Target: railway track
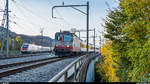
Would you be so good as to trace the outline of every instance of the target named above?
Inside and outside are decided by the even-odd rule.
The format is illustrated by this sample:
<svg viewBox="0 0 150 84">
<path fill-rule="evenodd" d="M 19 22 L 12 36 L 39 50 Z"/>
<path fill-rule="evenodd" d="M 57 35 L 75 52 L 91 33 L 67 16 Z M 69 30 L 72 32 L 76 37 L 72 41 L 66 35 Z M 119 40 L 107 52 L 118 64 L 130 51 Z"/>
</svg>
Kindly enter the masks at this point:
<svg viewBox="0 0 150 84">
<path fill-rule="evenodd" d="M 60 58 L 58 57 L 48 58 L 36 60 L 21 62 L 15 63 L 3 65 L 0 65 L 0 78 L 8 76 L 14 74 L 27 70 L 33 69 L 34 68 L 39 67 L 43 65 L 49 64 L 55 62 L 69 58 L 73 57 L 75 56 L 70 56 L 68 57 L 64 57 Z"/>
<path fill-rule="evenodd" d="M 34 56 L 38 56 L 47 54 L 49 53 L 39 53 L 35 54 L 19 54 L 16 56 L 12 56 L 6 57 L 2 56 L 4 57 L 0 57 L 0 60 L 9 59 L 16 58 L 29 57 Z"/>
<path fill-rule="evenodd" d="M 0 65 L 0 69 L 6 68 L 10 67 L 17 66 L 25 64 L 28 64 L 36 62 L 48 60 L 53 59 L 59 58 L 57 57 L 51 57 L 53 58 L 48 58 L 35 60 L 26 61 L 22 62 L 12 63 L 8 64 Z"/>
</svg>

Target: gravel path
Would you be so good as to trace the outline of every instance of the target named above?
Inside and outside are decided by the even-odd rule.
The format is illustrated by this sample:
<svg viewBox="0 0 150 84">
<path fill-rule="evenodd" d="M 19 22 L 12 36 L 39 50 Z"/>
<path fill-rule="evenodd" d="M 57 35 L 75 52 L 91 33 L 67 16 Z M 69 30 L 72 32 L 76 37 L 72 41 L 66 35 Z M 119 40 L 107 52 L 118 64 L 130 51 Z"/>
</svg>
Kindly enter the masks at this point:
<svg viewBox="0 0 150 84">
<path fill-rule="evenodd" d="M 8 59 L 0 60 L 0 65 L 8 64 L 13 63 L 21 62 L 33 60 L 44 59 L 45 58 L 54 57 L 56 55 L 52 54 L 45 54 L 47 55 L 35 56 L 26 57 L 16 58 Z"/>
<path fill-rule="evenodd" d="M 11 75 L 7 77 L 0 78 L 0 82 L 47 82 L 54 76 L 67 66 L 69 64 L 74 61 L 74 60 L 78 58 L 79 57 L 74 57 L 76 58 L 71 58 L 56 62 L 52 63 L 53 64 L 48 64 L 44 66 L 39 67 L 34 69 L 28 70 L 20 73 L 14 74 L 16 75 Z"/>
</svg>

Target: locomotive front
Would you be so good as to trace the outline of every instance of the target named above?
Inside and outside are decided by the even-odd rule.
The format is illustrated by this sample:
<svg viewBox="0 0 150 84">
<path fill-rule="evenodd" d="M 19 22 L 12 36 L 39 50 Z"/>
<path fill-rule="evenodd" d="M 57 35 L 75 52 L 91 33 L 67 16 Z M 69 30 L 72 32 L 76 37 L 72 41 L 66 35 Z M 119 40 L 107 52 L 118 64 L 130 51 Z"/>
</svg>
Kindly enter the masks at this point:
<svg viewBox="0 0 150 84">
<path fill-rule="evenodd" d="M 60 55 L 58 56 L 63 55 L 65 55 L 71 53 L 73 49 L 72 44 L 73 40 L 73 36 L 72 33 L 68 32 L 57 32 L 55 35 L 55 48 L 54 46 L 55 55 Z"/>
<path fill-rule="evenodd" d="M 28 53 L 29 44 L 23 44 L 21 48 L 21 53 Z"/>
</svg>

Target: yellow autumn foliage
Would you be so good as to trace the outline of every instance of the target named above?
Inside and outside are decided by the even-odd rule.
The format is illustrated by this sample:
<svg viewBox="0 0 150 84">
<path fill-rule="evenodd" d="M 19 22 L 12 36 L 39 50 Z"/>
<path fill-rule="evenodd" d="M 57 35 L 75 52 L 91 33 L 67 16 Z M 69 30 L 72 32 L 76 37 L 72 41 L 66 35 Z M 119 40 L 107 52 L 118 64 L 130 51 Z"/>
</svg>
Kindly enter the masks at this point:
<svg viewBox="0 0 150 84">
<path fill-rule="evenodd" d="M 119 78 L 116 76 L 115 72 L 117 69 L 113 67 L 113 65 L 117 65 L 113 60 L 112 55 L 113 53 L 111 45 L 111 41 L 107 41 L 105 45 L 103 45 L 100 51 L 101 51 L 101 55 L 104 56 L 104 64 L 102 64 L 102 67 L 105 72 L 105 76 L 108 77 L 108 81 L 111 82 L 119 82 Z"/>
</svg>

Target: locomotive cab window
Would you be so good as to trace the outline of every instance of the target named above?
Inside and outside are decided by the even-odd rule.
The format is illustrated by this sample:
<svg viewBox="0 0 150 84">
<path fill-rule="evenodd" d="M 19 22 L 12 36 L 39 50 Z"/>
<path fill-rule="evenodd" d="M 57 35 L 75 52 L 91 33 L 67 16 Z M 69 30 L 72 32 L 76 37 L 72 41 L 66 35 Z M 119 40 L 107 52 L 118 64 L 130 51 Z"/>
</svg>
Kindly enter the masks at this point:
<svg viewBox="0 0 150 84">
<path fill-rule="evenodd" d="M 62 41 L 62 34 L 57 34 L 56 36 L 56 40 L 61 41 Z"/>
<path fill-rule="evenodd" d="M 64 41 L 67 42 L 71 42 L 72 40 L 72 36 L 70 34 L 66 35 L 68 34 L 64 35 Z"/>
</svg>

